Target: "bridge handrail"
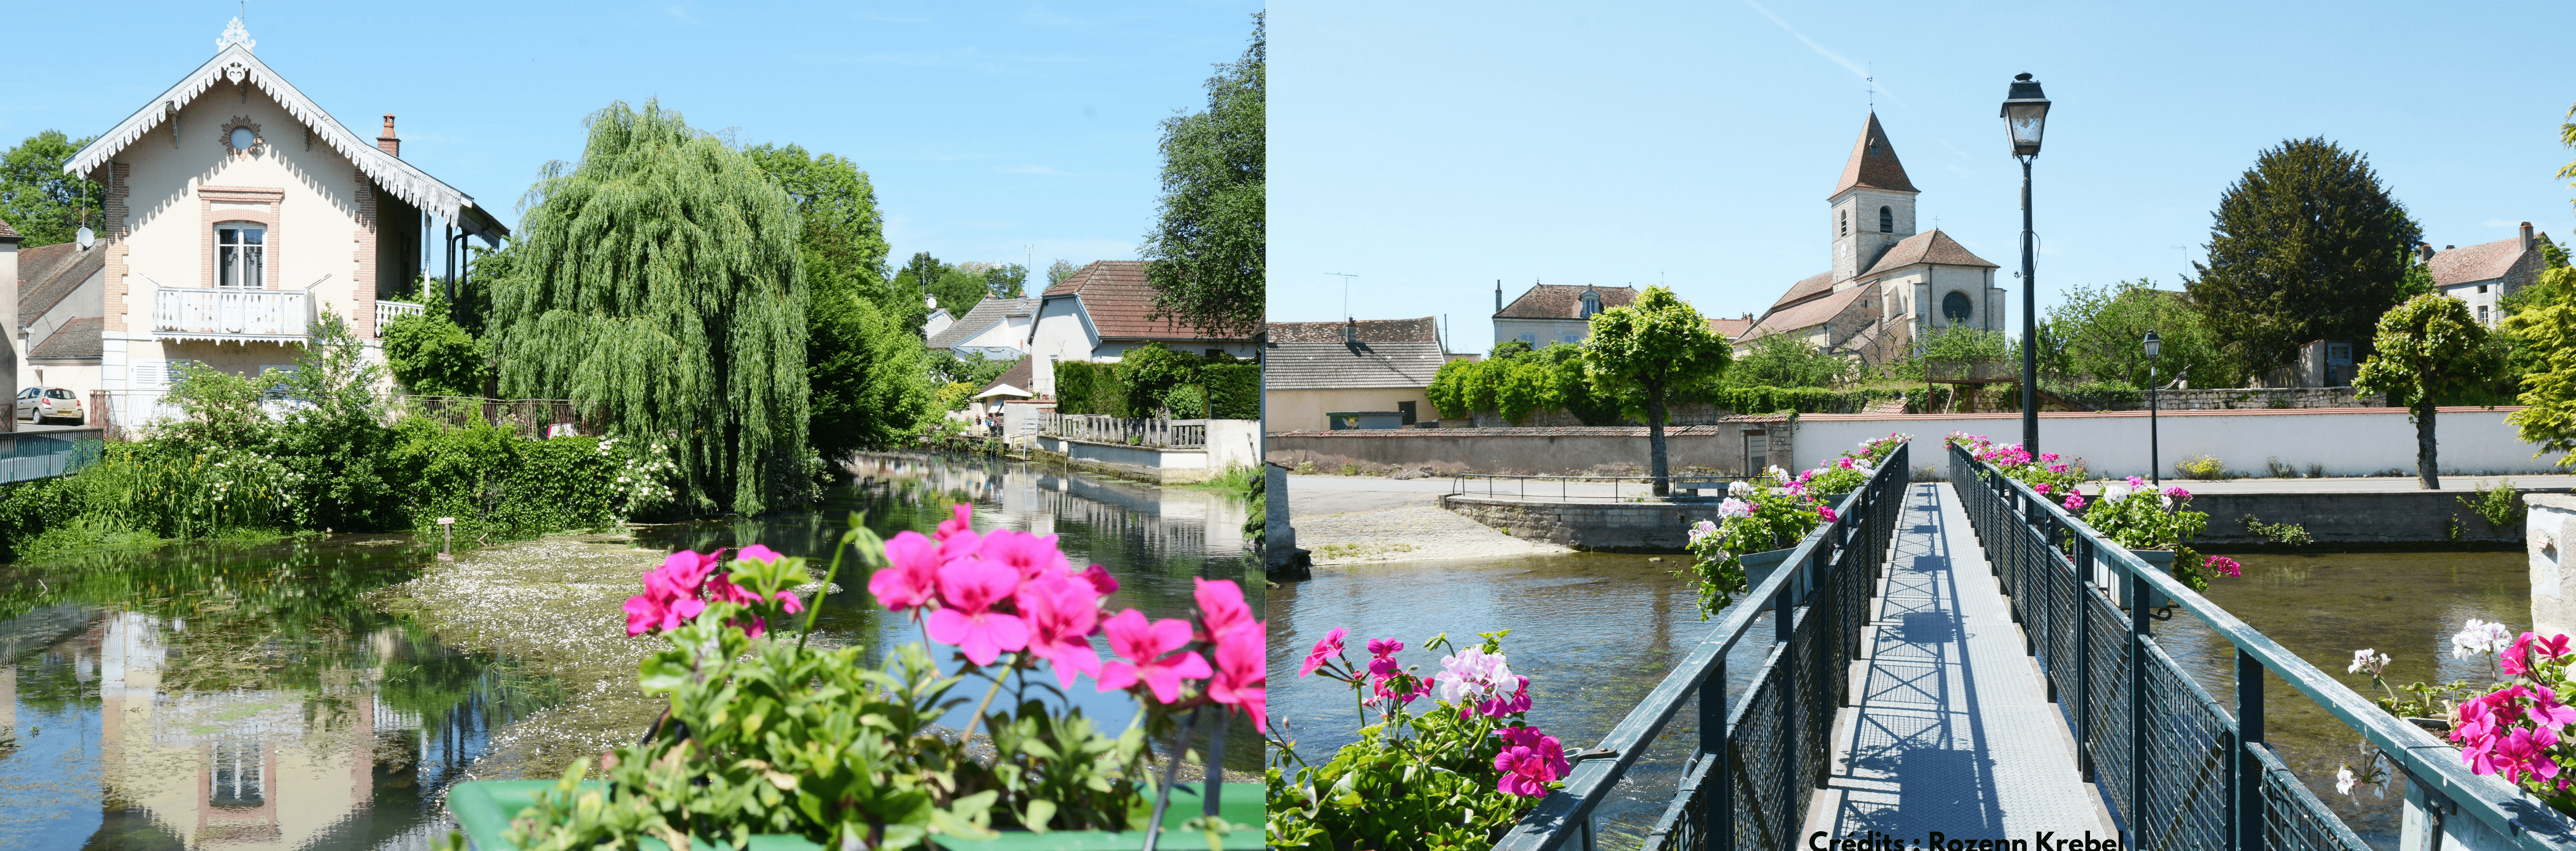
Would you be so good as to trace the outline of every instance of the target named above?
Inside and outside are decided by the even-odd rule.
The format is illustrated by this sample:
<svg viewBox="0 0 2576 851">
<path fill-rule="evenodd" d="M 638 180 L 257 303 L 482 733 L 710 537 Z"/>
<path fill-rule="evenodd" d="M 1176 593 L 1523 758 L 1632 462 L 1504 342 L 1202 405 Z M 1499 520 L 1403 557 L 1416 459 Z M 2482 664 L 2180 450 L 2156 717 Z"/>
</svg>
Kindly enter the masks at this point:
<svg viewBox="0 0 2576 851">
<path fill-rule="evenodd" d="M 2099 560 L 2130 582 L 2130 601 L 2150 600 L 2150 591 L 2163 594 L 2231 644 L 2237 652 L 2238 712 L 2222 715 L 2238 756 L 2264 765 L 2265 786 L 2277 784 L 2279 759 L 2268 749 L 2243 746 L 2262 742 L 2260 671 L 2245 662 L 2257 662 L 2358 733 L 2416 783 L 2526 851 L 2569 851 L 2576 848 L 2576 823 L 2496 776 L 2475 774 L 2462 762 L 2459 749 L 2396 717 L 2177 580 L 2160 571 L 2074 517 L 2058 504 L 1950 443 L 1952 482 L 1966 499 L 1974 488 L 1987 500 L 1972 501 L 1969 513 L 2000 573 L 2006 571 L 2003 532 L 2037 533 L 2044 540 L 2065 542 L 2076 554 L 2054 553 L 2051 563 L 2064 565 Z M 2005 577 L 2016 618 L 2035 642 L 2044 628 L 2029 622 L 2052 614 L 2026 611 L 2025 597 L 2038 596 Z M 2145 635 L 2147 615 L 2141 606 L 2128 613 L 2139 657 L 2164 655 L 2152 636 Z M 2242 818 L 2263 819 L 2268 808 L 2247 797 L 2229 808 Z M 2088 580 L 2075 585 L 2094 605 L 2113 606 Z M 2146 836 L 2125 847 L 2162 847 L 2163 837 Z M 2282 795 L 2307 796 L 2307 789 L 2293 779 Z M 2101 783 L 2107 795 L 2118 798 L 2113 779 Z M 2005 521 L 2020 529 L 1986 528 L 1984 524 Z M 2134 772 L 2147 761 L 2131 759 L 2124 764 Z M 2244 712 L 2244 696 L 2252 697 L 2255 712 Z M 2033 650 L 2047 671 L 2049 654 Z M 2078 751 L 2085 751 L 2084 733 L 2078 730 Z M 2217 708 L 2203 693 L 2197 700 Z M 2249 726 L 2240 719 L 2249 714 L 2255 719 Z M 2332 826 L 2349 837 L 2339 820 Z M 2088 717 L 2081 708 L 2068 714 Z"/>
<path fill-rule="evenodd" d="M 1853 636 L 1831 635 L 1832 644 L 1820 648 L 1821 632 L 1807 641 L 1819 663 L 1857 640 L 1858 616 L 1865 616 L 1868 587 L 1883 564 L 1908 476 L 1909 446 L 1899 446 L 1879 467 L 1868 484 L 1848 494 L 1837 508 L 1837 519 L 1810 532 L 1769 576 L 1724 610 L 1716 627 L 1596 746 L 1610 755 L 1575 763 L 1560 789 L 1548 795 L 1493 846 L 1496 851 L 1553 851 L 1578 838 L 1590 848 L 1590 815 L 1696 693 L 1713 685 L 1721 700 L 1701 702 L 1702 757 L 1727 752 L 1748 709 L 1766 695 L 1775 676 L 1763 674 L 1731 705 L 1724 699 L 1726 657 L 1765 611 L 1774 613 L 1775 649 L 1761 669 L 1787 678 L 1792 692 L 1804 676 L 1780 662 L 1794 655 L 1796 635 L 1820 623 L 1808 617 L 1819 604 L 1849 623 Z M 1825 747 L 1829 737 L 1811 729 L 1803 737 L 1796 730 L 1813 711 L 1784 702 L 1786 750 L 1807 751 Z M 1807 798 L 1822 779 L 1795 785 L 1797 805 L 1775 808 L 1780 819 L 1803 823 Z M 1801 775 L 1809 764 L 1821 764 L 1821 754 L 1792 753 L 1781 766 L 1744 766 Z M 1720 782 L 1721 805 L 1710 805 L 1728 835 L 1733 833 L 1732 785 Z M 1810 683 L 1816 688 L 1842 691 L 1849 680 L 1839 668 Z M 1830 590 L 1860 588 L 1862 603 L 1856 612 Z M 1679 791 L 1677 806 L 1697 800 L 1693 783 Z M 1868 564 L 1850 564 L 1856 554 Z M 1740 762 L 1730 756 L 1725 762 L 1732 768 Z"/>
</svg>

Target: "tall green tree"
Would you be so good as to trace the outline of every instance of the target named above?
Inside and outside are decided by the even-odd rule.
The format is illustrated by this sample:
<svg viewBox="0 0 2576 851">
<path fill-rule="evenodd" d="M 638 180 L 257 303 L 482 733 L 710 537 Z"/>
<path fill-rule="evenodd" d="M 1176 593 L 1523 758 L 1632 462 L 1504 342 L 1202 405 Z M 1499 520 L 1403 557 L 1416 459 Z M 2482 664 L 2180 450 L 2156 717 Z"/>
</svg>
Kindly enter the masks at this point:
<svg viewBox="0 0 2576 851">
<path fill-rule="evenodd" d="M 1001 264 L 985 270 L 985 281 L 989 297 L 1015 299 L 1025 297 L 1028 268 L 1021 264 Z"/>
<path fill-rule="evenodd" d="M 2423 489 L 2439 489 L 2435 421 L 2437 399 L 2450 394 L 2473 390 L 2495 380 L 2503 370 L 2498 348 L 2490 345 L 2488 329 L 2472 317 L 2465 302 L 2435 292 L 2413 297 L 2384 315 L 2377 324 L 2373 355 L 2360 366 L 2353 387 L 2360 393 L 2385 393 L 2391 404 L 2408 408 L 2417 431 L 2419 480 Z"/>
<path fill-rule="evenodd" d="M 1140 251 L 1155 293 L 1154 318 L 1175 320 L 1217 334 L 1250 337 L 1262 326 L 1266 291 L 1265 158 L 1265 13 L 1255 13 L 1251 44 L 1238 60 L 1218 66 L 1218 73 L 1206 82 L 1210 103 L 1204 112 L 1174 116 L 1162 122 L 1162 191 L 1157 222 Z"/>
<path fill-rule="evenodd" d="M 95 223 L 104 206 L 104 187 L 81 177 L 63 174 L 62 167 L 77 152 L 95 140 L 94 136 L 73 141 L 58 130 L 46 130 L 26 139 L 0 156 L 0 217 L 22 236 L 22 249 L 72 241 L 84 213 Z"/>
<path fill-rule="evenodd" d="M 986 273 L 990 265 L 971 261 L 957 264 L 942 263 L 927 252 L 918 252 L 896 275 L 893 288 L 914 304 L 922 304 L 924 292 L 953 317 L 962 317 L 990 293 Z M 917 320 L 913 325 L 917 333 L 920 325 Z"/>
<path fill-rule="evenodd" d="M 2203 386 L 2236 386 L 2232 366 L 2221 352 L 2214 334 L 2181 292 L 2156 289 L 2152 280 L 2138 279 L 2106 286 L 2077 285 L 2064 291 L 2060 303 L 2049 310 L 2044 337 L 2065 344 L 2059 351 L 2064 366 L 2098 381 L 2117 381 L 2142 390 L 2151 380 L 2165 383 L 2187 368 L 2195 382 Z M 2151 362 L 2144 353 L 2143 338 L 2151 330 L 2161 338 L 2160 355 Z"/>
<path fill-rule="evenodd" d="M 1050 287 L 1068 278 L 1078 271 L 1079 267 L 1069 261 L 1060 258 L 1053 261 L 1046 270 L 1047 283 Z"/>
<path fill-rule="evenodd" d="M 2206 249 L 2208 263 L 2193 265 L 2199 276 L 2185 284 L 2219 342 L 2254 376 L 2290 363 L 2300 345 L 2319 339 L 2349 339 L 2366 356 L 2375 321 L 2400 301 L 2399 290 L 2406 272 L 2403 250 L 2420 242 L 2421 232 L 2360 153 L 2347 151 L 2321 138 L 2286 141 L 2259 154 L 2256 163 L 2222 194 Z"/>
<path fill-rule="evenodd" d="M 1654 495 L 1669 494 L 1669 462 L 1664 430 L 1668 401 L 1676 393 L 1702 387 L 1717 379 L 1728 367 L 1733 355 L 1726 340 L 1712 331 L 1705 317 L 1662 285 L 1647 288 L 1629 305 L 1612 308 L 1592 316 L 1589 337 L 1583 346 L 1585 372 L 1596 397 L 1647 423 L 1649 429 L 1650 461 Z"/>
<path fill-rule="evenodd" d="M 887 445 L 912 431 L 930 410 L 931 387 L 925 376 L 913 318 L 925 312 L 919 299 L 891 283 L 886 266 L 890 251 L 869 177 L 851 161 L 830 153 L 814 154 L 793 145 L 757 145 L 743 152 L 780 184 L 794 202 L 803 226 L 797 244 L 809 295 L 805 365 L 808 389 L 808 438 L 826 459 L 839 459 L 860 448 Z"/>
<path fill-rule="evenodd" d="M 799 248 L 801 221 L 791 196 L 741 149 L 686 124 L 682 116 L 649 100 L 639 109 L 619 101 L 588 117 L 589 136 L 579 163 L 550 162 L 524 199 L 517 272 L 494 292 L 493 336 L 504 396 L 576 399 L 620 435 L 671 442 L 680 471 L 684 508 L 754 513 L 802 498 L 808 487 L 807 293 Z"/>
</svg>

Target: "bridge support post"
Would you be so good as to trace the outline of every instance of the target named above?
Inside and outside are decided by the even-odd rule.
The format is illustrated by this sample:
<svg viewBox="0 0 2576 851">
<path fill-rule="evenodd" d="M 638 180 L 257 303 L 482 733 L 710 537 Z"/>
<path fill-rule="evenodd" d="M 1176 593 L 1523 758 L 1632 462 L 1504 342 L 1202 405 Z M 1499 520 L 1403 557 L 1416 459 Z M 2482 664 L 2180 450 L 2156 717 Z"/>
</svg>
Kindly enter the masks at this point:
<svg viewBox="0 0 2576 851">
<path fill-rule="evenodd" d="M 2088 588 L 2097 555 L 2090 537 L 2079 537 L 2077 544 L 2077 562 L 2080 567 L 2073 587 L 2075 604 L 2072 622 L 2075 664 L 2074 737 L 2079 774 L 2085 782 L 2096 782 L 2092 748 L 2093 721 L 2091 717 L 2090 699 L 2093 694 L 2088 602 Z"/>
<path fill-rule="evenodd" d="M 2262 790 L 2263 767 L 2255 750 L 2264 746 L 2264 667 L 2258 659 L 2241 648 L 2235 651 L 2238 739 L 2231 779 L 2234 793 L 2231 802 L 2234 851 L 2263 851 L 2267 816 Z"/>
<path fill-rule="evenodd" d="M 1702 782 L 1704 810 L 1699 821 L 1703 827 L 1697 851 L 1732 851 L 1734 844 L 1733 769 L 1727 722 L 1730 706 L 1726 684 L 1726 660 L 1721 654 L 1712 665 L 1708 677 L 1701 683 L 1698 697 L 1701 731 L 1701 761 L 1707 768 Z"/>
<path fill-rule="evenodd" d="M 2147 672 L 2147 640 L 2150 630 L 2150 617 L 2146 606 L 2139 604 L 2130 606 L 2131 632 L 2127 644 L 2129 740 L 2127 756 L 2130 790 L 2129 811 L 2123 814 L 2131 830 L 2132 840 L 2127 847 L 2145 848 L 2148 841 L 2144 834 L 2145 813 L 2149 812 L 2148 793 Z M 2150 589 L 2144 575 L 2124 564 L 2121 569 L 2129 571 L 2128 581 L 2133 601 L 2144 601 Z"/>
</svg>

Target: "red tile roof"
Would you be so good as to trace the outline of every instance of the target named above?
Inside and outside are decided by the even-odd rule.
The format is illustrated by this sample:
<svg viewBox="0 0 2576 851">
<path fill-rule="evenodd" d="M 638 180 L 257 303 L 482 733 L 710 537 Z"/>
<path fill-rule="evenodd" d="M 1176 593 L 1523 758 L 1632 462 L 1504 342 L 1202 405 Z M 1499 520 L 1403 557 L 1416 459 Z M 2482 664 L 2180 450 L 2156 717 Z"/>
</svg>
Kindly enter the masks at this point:
<svg viewBox="0 0 2576 851">
<path fill-rule="evenodd" d="M 1033 392 L 1033 377 L 1032 358 L 1022 357 L 997 377 L 994 381 L 979 389 L 975 395 L 980 395 L 998 387 L 1007 386 L 1024 391 Z"/>
<path fill-rule="evenodd" d="M 1639 292 L 1628 286 L 1611 287 L 1533 284 L 1532 288 L 1496 314 L 1496 318 L 1563 319 L 1581 319 L 1581 293 L 1588 288 L 1599 291 L 1602 309 L 1625 306 L 1633 302 Z"/>
<path fill-rule="evenodd" d="M 1873 111 L 1870 115 L 1831 197 L 1857 187 L 1917 193 Z"/>
<path fill-rule="evenodd" d="M 1998 265 L 1980 258 L 1938 229 L 1908 237 L 1890 248 L 1863 276 L 1874 275 L 1917 263 L 1994 268 Z"/>
<path fill-rule="evenodd" d="M 1416 319 L 1360 320 L 1356 323 L 1358 341 L 1366 343 L 1397 342 L 1439 342 L 1434 316 Z M 1304 342 L 1340 343 L 1345 322 L 1271 322 L 1266 325 L 1271 343 Z"/>
<path fill-rule="evenodd" d="M 2430 271 L 2437 286 L 2447 286 L 2499 278 L 2508 273 L 2523 256 L 2520 236 L 2502 240 L 2440 251 L 2429 260 Z"/>
<path fill-rule="evenodd" d="M 1168 320 L 1152 320 L 1154 289 L 1146 278 L 1144 261 L 1095 261 L 1044 291 L 1046 298 L 1077 296 L 1102 339 L 1189 340 L 1249 340 L 1249 337 L 1220 336 Z"/>
<path fill-rule="evenodd" d="M 1868 291 L 1870 287 L 1854 286 L 1821 298 L 1811 300 L 1767 314 L 1751 329 L 1741 336 L 1748 338 L 1793 331 L 1823 323 L 1842 313 L 1856 299 Z"/>
<path fill-rule="evenodd" d="M 0 220 L 0 239 L 17 240 L 21 236 L 4 220 Z"/>
<path fill-rule="evenodd" d="M 1747 332 L 1756 322 L 1751 316 L 1740 318 L 1717 318 L 1713 317 L 1708 320 L 1712 331 L 1723 338 L 1731 341 Z"/>
<path fill-rule="evenodd" d="M 1778 300 L 1771 306 L 1770 311 L 1776 311 L 1793 304 L 1827 294 L 1831 291 L 1833 283 L 1833 274 L 1830 270 L 1799 280 Z"/>
</svg>

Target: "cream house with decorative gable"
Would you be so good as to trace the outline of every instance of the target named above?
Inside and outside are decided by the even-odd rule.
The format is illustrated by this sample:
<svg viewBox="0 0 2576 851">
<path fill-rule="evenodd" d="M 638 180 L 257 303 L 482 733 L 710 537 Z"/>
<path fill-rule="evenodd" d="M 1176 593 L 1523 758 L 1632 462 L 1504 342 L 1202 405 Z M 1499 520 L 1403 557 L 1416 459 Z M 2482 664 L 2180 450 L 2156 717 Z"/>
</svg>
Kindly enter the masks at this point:
<svg viewBox="0 0 2576 851">
<path fill-rule="evenodd" d="M 381 363 L 380 329 L 385 321 L 420 305 L 379 300 L 380 294 L 400 291 L 424 271 L 431 250 L 455 250 L 469 236 L 496 247 L 508 230 L 467 195 L 401 160 L 391 114 L 373 141 L 343 126 L 253 54 L 255 45 L 236 18 L 217 41 L 217 54 L 75 155 L 64 170 L 103 184 L 107 196 L 98 249 L 104 252 L 104 295 L 98 383 L 113 398 L 120 424 L 150 419 L 175 365 L 186 360 L 245 375 L 294 363 L 312 323 L 327 312 L 343 317 Z"/>
</svg>

